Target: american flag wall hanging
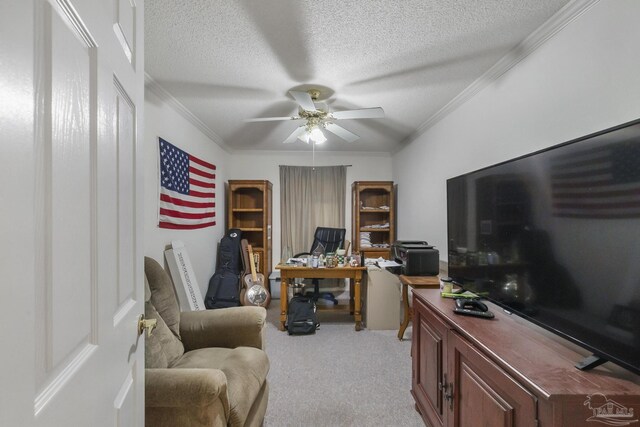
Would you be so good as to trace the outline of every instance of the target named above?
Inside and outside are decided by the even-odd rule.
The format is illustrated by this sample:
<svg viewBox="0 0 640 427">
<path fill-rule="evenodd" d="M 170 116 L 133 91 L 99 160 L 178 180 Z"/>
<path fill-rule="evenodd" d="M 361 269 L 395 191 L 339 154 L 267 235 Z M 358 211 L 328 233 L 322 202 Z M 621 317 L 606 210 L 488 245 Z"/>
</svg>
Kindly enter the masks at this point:
<svg viewBox="0 0 640 427">
<path fill-rule="evenodd" d="M 159 227 L 173 229 L 197 229 L 215 225 L 215 165 L 204 161 L 180 149 L 159 137 L 159 170 L 160 176 Z"/>
</svg>

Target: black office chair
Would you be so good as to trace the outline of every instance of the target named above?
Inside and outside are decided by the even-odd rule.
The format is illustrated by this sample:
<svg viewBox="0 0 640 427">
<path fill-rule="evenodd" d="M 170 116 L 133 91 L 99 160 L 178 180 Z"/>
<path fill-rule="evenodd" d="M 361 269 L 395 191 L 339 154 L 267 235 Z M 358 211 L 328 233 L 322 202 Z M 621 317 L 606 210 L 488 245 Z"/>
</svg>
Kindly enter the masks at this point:
<svg viewBox="0 0 640 427">
<path fill-rule="evenodd" d="M 318 246 L 324 255 L 331 252 L 336 252 L 339 248 L 343 247 L 346 233 L 346 229 L 340 228 L 317 227 L 314 236 L 314 240 L 312 244 L 310 252 L 305 252 L 295 255 L 296 258 L 305 255 L 312 255 Z M 332 293 L 326 292 L 320 293 L 319 288 L 319 279 L 313 279 L 314 291 L 306 294 L 315 301 L 321 298 L 331 301 L 335 304 L 339 303 Z"/>
</svg>

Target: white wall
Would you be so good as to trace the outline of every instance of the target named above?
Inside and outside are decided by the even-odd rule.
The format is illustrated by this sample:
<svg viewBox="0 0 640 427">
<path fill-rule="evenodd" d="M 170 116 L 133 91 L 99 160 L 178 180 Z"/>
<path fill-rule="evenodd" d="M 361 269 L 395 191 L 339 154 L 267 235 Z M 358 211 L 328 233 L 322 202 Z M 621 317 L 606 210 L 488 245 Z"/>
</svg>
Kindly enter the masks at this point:
<svg viewBox="0 0 640 427">
<path fill-rule="evenodd" d="M 145 208 L 144 219 L 144 254 L 157 260 L 161 265 L 165 266 L 164 251 L 172 240 L 180 240 L 185 243 L 203 298 L 208 287 L 208 282 L 214 271 L 217 252 L 217 244 L 224 234 L 225 228 L 224 220 L 225 204 L 224 186 L 229 160 L 229 154 L 223 150 L 206 135 L 148 88 L 145 92 L 145 137 L 144 204 Z M 216 165 L 217 170 L 216 177 L 216 226 L 195 230 L 171 230 L 158 228 L 158 136 L 166 140 L 191 154 Z"/>
<path fill-rule="evenodd" d="M 501 77 L 430 128 L 415 140 L 393 156 L 393 175 L 398 187 L 398 239 L 425 239 L 439 248 L 441 259 L 447 260 L 446 225 L 446 179 L 455 176 L 636 119 L 640 117 L 640 61 L 637 44 L 640 39 L 640 2 L 635 0 L 600 1 L 565 27 Z"/>
<path fill-rule="evenodd" d="M 269 180 L 273 185 L 273 240 L 272 244 L 273 256 L 272 260 L 273 266 L 280 261 L 281 253 L 280 199 L 279 170 L 279 165 L 300 166 L 313 166 L 311 147 L 308 152 L 265 152 L 235 153 L 231 156 L 227 179 L 252 179 Z M 392 181 L 392 164 L 390 155 L 381 153 L 365 153 L 329 152 L 315 151 L 315 166 L 351 165 L 347 170 L 346 213 L 345 223 L 347 231 L 347 239 L 351 240 L 351 183 L 355 181 Z"/>
</svg>

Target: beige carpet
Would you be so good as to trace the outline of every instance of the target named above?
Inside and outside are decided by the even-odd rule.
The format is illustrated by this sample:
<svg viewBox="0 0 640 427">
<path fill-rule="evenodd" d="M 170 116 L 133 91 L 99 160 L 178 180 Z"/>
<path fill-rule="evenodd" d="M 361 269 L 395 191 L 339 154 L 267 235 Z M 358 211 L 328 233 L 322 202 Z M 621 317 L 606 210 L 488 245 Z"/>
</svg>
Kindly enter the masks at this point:
<svg viewBox="0 0 640 427">
<path fill-rule="evenodd" d="M 356 333 L 352 316 L 319 312 L 320 328 L 315 335 L 301 336 L 290 336 L 285 332 L 278 331 L 279 313 L 279 300 L 273 300 L 268 312 L 266 349 L 272 363 L 268 378 L 270 382 L 270 397 L 264 425 L 268 427 L 287 426 L 424 426 L 421 418 L 414 408 L 414 402 L 410 393 L 411 384 L 410 327 L 401 343 L 397 338 L 397 331 L 372 331 L 365 329 Z"/>
</svg>

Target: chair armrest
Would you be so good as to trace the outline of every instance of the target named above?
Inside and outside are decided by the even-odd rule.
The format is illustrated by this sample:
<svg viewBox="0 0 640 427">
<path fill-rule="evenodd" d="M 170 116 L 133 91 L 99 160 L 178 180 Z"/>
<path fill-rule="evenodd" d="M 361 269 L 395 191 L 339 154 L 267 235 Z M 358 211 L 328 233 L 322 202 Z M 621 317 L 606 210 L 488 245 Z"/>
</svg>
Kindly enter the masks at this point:
<svg viewBox="0 0 640 427">
<path fill-rule="evenodd" d="M 309 252 L 304 252 L 296 254 L 292 257 L 294 258 L 298 258 L 302 256 L 303 255 L 311 255 L 311 253 Z"/>
<path fill-rule="evenodd" d="M 212 405 L 218 398 L 222 403 L 225 413 L 225 419 L 228 419 L 229 409 L 227 390 L 227 378 L 221 370 L 215 369 L 199 369 L 165 368 L 163 369 L 145 369 L 145 406 L 150 407 L 171 407 L 175 408 L 202 407 Z"/>
<path fill-rule="evenodd" d="M 202 311 L 182 312 L 180 320 L 180 335 L 186 351 L 202 348 L 215 347 L 235 348 L 241 346 L 253 347 L 264 350 L 264 329 L 266 321 L 266 311 L 264 307 L 250 306 L 244 306 Z"/>
</svg>

